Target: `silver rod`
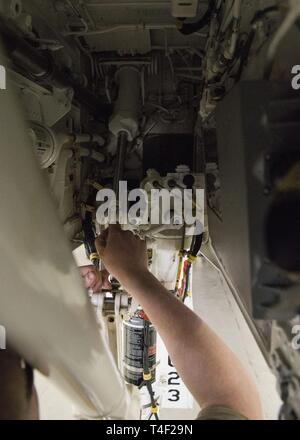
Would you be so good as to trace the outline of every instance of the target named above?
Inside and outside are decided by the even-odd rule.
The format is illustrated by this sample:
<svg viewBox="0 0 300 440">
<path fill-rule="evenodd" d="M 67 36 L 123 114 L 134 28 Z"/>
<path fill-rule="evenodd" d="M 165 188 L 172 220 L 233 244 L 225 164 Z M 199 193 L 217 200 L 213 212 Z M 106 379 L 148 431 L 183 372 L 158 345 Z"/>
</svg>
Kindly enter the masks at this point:
<svg viewBox="0 0 300 440">
<path fill-rule="evenodd" d="M 127 150 L 128 142 L 128 133 L 124 131 L 121 131 L 118 138 L 117 155 L 117 161 L 114 179 L 113 186 L 117 199 L 118 201 L 119 193 L 119 182 L 123 180 L 124 176 L 124 169 Z"/>
</svg>

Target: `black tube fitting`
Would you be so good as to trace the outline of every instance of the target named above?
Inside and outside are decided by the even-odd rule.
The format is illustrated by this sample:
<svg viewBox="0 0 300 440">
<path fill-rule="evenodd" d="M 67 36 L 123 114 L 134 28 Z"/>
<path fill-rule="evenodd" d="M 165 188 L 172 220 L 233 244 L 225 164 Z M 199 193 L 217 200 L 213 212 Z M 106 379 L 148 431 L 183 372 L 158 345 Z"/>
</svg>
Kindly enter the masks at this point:
<svg viewBox="0 0 300 440">
<path fill-rule="evenodd" d="M 210 1 L 209 4 L 208 8 L 204 15 L 198 21 L 191 23 L 182 23 L 179 28 L 179 30 L 182 34 L 187 35 L 193 34 L 193 33 L 197 32 L 209 24 L 212 15 L 215 8 L 215 1 Z"/>
</svg>

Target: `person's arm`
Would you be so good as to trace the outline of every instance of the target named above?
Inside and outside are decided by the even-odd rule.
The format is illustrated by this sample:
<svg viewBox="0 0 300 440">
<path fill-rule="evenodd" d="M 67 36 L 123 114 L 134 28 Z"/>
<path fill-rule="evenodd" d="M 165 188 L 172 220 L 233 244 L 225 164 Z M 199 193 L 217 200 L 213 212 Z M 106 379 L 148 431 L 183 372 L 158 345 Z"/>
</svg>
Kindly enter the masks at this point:
<svg viewBox="0 0 300 440">
<path fill-rule="evenodd" d="M 222 341 L 198 316 L 164 288 L 161 284 L 147 269 L 146 244 L 129 232 L 122 232 L 118 226 L 111 226 L 108 232 L 96 241 L 97 249 L 107 268 L 143 308 L 164 341 L 173 363 L 182 379 L 202 409 L 213 406 L 225 406 L 250 419 L 262 419 L 262 414 L 260 400 L 255 385 L 238 359 Z"/>
</svg>

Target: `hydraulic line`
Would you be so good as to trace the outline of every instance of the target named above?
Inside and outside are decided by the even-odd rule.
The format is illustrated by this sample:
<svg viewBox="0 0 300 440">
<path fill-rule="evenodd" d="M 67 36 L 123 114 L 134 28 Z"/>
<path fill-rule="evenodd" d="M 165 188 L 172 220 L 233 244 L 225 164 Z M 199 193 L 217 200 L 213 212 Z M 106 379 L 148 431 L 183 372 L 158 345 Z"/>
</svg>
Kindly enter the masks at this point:
<svg viewBox="0 0 300 440">
<path fill-rule="evenodd" d="M 87 210 L 83 221 L 83 225 L 84 243 L 87 255 L 93 265 L 97 269 L 99 269 L 100 259 L 96 249 L 95 243 L 96 235 L 94 230 L 93 221 L 93 213 Z M 96 191 L 92 191 L 92 192 L 88 200 L 88 204 L 92 204 L 96 197 Z"/>
<path fill-rule="evenodd" d="M 187 255 L 187 259 L 184 264 L 184 276 L 182 282 L 181 288 L 178 296 L 181 298 L 182 302 L 186 302 L 185 301 L 189 293 L 189 289 L 190 279 L 191 268 L 193 264 L 196 260 L 199 252 L 201 248 L 203 240 L 203 234 L 197 234 L 199 235 L 194 235 L 191 246 L 190 250 Z"/>
<path fill-rule="evenodd" d="M 181 276 L 182 271 L 183 261 L 185 254 L 185 248 L 184 250 L 185 242 L 185 238 L 186 226 L 184 223 L 183 227 L 182 238 L 181 248 L 179 252 L 179 260 L 177 274 L 175 288 L 175 293 L 178 294 L 179 284 Z"/>
<path fill-rule="evenodd" d="M 185 277 L 185 281 L 182 298 L 182 302 L 184 303 L 186 299 L 189 295 L 190 274 L 192 264 L 188 261 L 186 262 Z"/>
<path fill-rule="evenodd" d="M 109 128 L 111 132 L 117 139 L 117 149 L 116 166 L 113 187 L 118 201 L 119 195 L 119 182 L 124 179 L 124 173 L 125 161 L 127 152 L 128 142 L 132 142 L 137 136 L 139 129 L 139 119 L 141 112 L 141 75 L 139 70 L 132 66 L 128 65 L 120 68 L 117 72 L 115 77 L 119 87 L 117 100 L 114 107 L 114 112 L 109 123 Z"/>
<path fill-rule="evenodd" d="M 175 294 L 184 302 L 188 294 L 190 275 L 191 268 L 192 264 L 196 261 L 197 257 L 202 245 L 203 239 L 203 234 L 195 234 L 193 237 L 191 247 L 188 253 L 185 250 L 185 243 L 186 225 L 184 225 L 182 238 L 181 249 L 179 253 L 179 261 L 176 281 L 175 288 Z M 195 182 L 195 178 L 191 174 L 184 176 L 183 182 L 187 188 L 193 190 Z M 182 271 L 182 265 L 184 270 L 183 277 L 180 290 L 179 285 Z M 193 208 L 197 207 L 195 201 L 193 201 Z"/>
<path fill-rule="evenodd" d="M 154 416 L 156 420 L 159 420 L 158 413 L 158 408 L 153 390 L 152 383 L 153 377 L 152 379 L 152 374 L 150 369 L 149 358 L 150 336 L 150 323 L 147 317 L 144 315 L 144 339 L 143 362 L 143 381 L 139 387 L 141 389 L 144 385 L 147 389 L 150 397 L 151 403 L 151 414 L 149 420 Z"/>
<path fill-rule="evenodd" d="M 195 258 L 196 258 L 201 248 L 203 240 L 203 234 L 197 234 L 199 235 L 194 235 L 191 247 L 189 254 L 190 255 Z"/>
<path fill-rule="evenodd" d="M 113 188 L 115 192 L 117 200 L 118 200 L 119 192 L 119 182 L 123 180 L 124 176 L 124 169 L 127 150 L 128 144 L 128 133 L 122 130 L 119 134 L 118 138 L 117 155 L 116 166 L 114 179 Z"/>
</svg>

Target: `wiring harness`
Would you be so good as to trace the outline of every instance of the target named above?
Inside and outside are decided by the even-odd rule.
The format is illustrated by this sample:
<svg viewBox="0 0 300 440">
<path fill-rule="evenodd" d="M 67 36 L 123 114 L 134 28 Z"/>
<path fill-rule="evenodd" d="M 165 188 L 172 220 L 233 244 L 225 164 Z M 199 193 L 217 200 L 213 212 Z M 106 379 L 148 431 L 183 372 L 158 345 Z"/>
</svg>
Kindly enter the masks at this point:
<svg viewBox="0 0 300 440">
<path fill-rule="evenodd" d="M 150 398 L 151 402 L 151 413 L 149 419 L 150 421 L 154 416 L 156 420 L 159 420 L 158 414 L 159 408 L 156 401 L 155 396 L 152 385 L 152 374 L 150 369 L 149 360 L 150 335 L 150 322 L 147 316 L 143 312 L 140 317 L 144 320 L 144 340 L 143 363 L 143 381 L 139 387 L 139 389 L 146 387 L 149 393 Z"/>
</svg>

